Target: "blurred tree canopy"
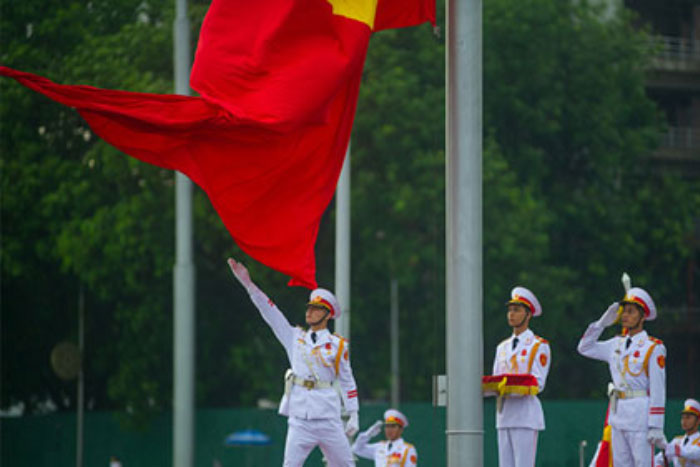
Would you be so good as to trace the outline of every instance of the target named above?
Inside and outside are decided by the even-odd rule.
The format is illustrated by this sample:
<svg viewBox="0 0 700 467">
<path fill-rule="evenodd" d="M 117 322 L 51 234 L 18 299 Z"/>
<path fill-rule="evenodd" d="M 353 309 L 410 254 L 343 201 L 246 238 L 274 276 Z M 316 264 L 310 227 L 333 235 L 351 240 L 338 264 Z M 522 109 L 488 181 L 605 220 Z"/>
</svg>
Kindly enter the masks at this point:
<svg viewBox="0 0 700 467">
<path fill-rule="evenodd" d="M 652 53 L 645 32 L 633 28 L 629 11 L 608 19 L 586 2 L 538 0 L 488 0 L 484 5 L 484 362 L 489 372 L 496 344 L 509 335 L 503 304 L 515 284 L 525 285 L 538 295 L 545 311 L 531 326 L 553 344 L 553 364 L 545 397 L 585 397 L 602 393 L 607 368 L 576 355 L 575 346 L 586 325 L 622 294 L 619 275 L 628 270 L 635 284 L 649 289 L 660 308 L 681 305 L 690 292 L 682 278 L 694 252 L 688 242 L 700 209 L 700 183 L 656 172 L 649 159 L 665 122 L 644 91 L 645 67 Z M 49 352 L 59 340 L 76 340 L 79 288 L 86 290 L 86 394 L 90 408 L 123 410 L 127 419 L 136 423 L 170 406 L 172 390 L 172 266 L 174 261 L 174 174 L 130 159 L 93 136 L 76 112 L 51 102 L 8 80 L 0 80 L 2 223 L 2 350 L 0 407 L 23 403 L 30 412 L 41 411 L 49 398 L 62 409 L 74 405 L 74 384 L 60 381 L 49 368 Z M 373 39 L 367 59 L 352 141 L 352 360 L 362 399 L 387 399 L 389 390 L 389 286 L 394 278 L 400 286 L 402 399 L 429 400 L 432 375 L 444 372 L 445 200 L 444 173 L 444 40 L 426 26 L 378 33 Z M 58 82 L 161 93 L 172 92 L 172 1 L 115 0 L 52 2 L 26 0 L 1 3 L 2 64 L 43 75 Z M 248 264 L 253 278 L 286 313 L 292 323 L 302 323 L 307 290 L 286 288 L 284 277 L 246 258 L 234 245 L 203 193 L 196 191 L 194 208 L 197 281 L 197 403 L 201 406 L 252 405 L 258 398 L 278 399 L 287 357 L 242 290 L 232 280 L 224 259 L 232 254 Z M 332 206 L 322 222 L 317 248 L 319 284 L 333 288 L 334 227 Z M 194 39 L 209 2 L 189 1 Z M 683 394 L 682 388 L 668 387 L 671 395 Z"/>
</svg>

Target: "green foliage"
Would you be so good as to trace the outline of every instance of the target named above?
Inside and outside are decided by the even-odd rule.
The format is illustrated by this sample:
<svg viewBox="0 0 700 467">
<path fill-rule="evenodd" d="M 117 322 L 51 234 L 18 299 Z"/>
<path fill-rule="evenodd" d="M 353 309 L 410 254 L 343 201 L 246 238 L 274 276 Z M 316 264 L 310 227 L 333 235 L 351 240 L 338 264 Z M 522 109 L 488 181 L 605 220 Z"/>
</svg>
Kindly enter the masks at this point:
<svg viewBox="0 0 700 467">
<path fill-rule="evenodd" d="M 643 71 L 649 55 L 645 34 L 632 28 L 627 14 L 605 20 L 586 2 L 490 0 L 484 4 L 484 365 L 488 372 L 496 344 L 509 334 L 503 304 L 514 284 L 526 285 L 538 295 L 546 311 L 531 327 L 553 343 L 553 364 L 547 397 L 583 397 L 602 388 L 604 368 L 575 355 L 575 347 L 582 330 L 622 293 L 618 277 L 624 269 L 661 304 L 677 304 L 687 292 L 681 279 L 692 253 L 687 240 L 700 207 L 698 183 L 656 174 L 648 159 L 661 125 L 656 108 L 645 96 Z M 174 174 L 130 159 L 94 137 L 77 114 L 6 80 L 0 80 L 2 227 L 2 389 L 0 406 L 22 401 L 35 412 L 48 397 L 67 409 L 74 399 L 73 385 L 59 382 L 47 365 L 49 351 L 57 341 L 76 338 L 76 300 L 81 285 L 87 293 L 86 396 L 94 408 L 122 409 L 127 422 L 138 425 L 155 412 L 169 409 L 172 390 L 172 295 Z M 396 279 L 400 287 L 402 395 L 407 401 L 430 398 L 431 375 L 444 372 L 445 263 L 444 44 L 427 26 L 377 33 L 370 45 L 352 140 L 352 360 L 362 399 L 386 399 L 389 391 L 389 281 Z M 28 1 L 2 3 L 3 63 L 62 82 L 161 93 L 172 90 L 171 2 L 118 0 L 85 3 Z M 197 404 L 204 406 L 251 405 L 261 398 L 278 399 L 287 357 L 224 264 L 231 254 L 249 264 L 252 276 L 295 324 L 302 324 L 306 290 L 287 288 L 283 276 L 249 260 L 236 248 L 203 193 L 195 189 L 194 207 L 197 280 Z M 333 288 L 333 212 L 332 208 L 322 221 L 317 248 L 319 284 Z M 208 2 L 190 2 L 194 38 Z"/>
</svg>

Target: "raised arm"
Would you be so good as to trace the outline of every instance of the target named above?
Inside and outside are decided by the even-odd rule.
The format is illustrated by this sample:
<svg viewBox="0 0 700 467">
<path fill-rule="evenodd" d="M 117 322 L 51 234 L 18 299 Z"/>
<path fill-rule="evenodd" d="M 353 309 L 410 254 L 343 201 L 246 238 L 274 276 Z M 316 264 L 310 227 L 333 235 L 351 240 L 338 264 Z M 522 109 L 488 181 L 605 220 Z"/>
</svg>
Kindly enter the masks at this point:
<svg viewBox="0 0 700 467">
<path fill-rule="evenodd" d="M 383 420 L 377 420 L 370 428 L 365 431 L 360 433 L 353 444 L 352 447 L 354 453 L 361 457 L 369 459 L 374 459 L 378 443 L 369 443 L 370 440 L 380 432 L 383 424 Z"/>
<path fill-rule="evenodd" d="M 241 283 L 248 293 L 252 302 L 259 311 L 262 317 L 272 330 L 276 337 L 283 346 L 291 360 L 292 349 L 294 338 L 294 329 L 283 314 L 277 307 L 252 281 L 247 270 L 243 264 L 236 261 L 232 258 L 228 258 L 228 263 L 231 270 L 236 279 Z"/>
<path fill-rule="evenodd" d="M 615 321 L 617 317 L 617 311 L 619 308 L 619 303 L 615 302 L 608 307 L 599 320 L 590 324 L 580 340 L 577 349 L 580 354 L 586 357 L 604 361 L 608 360 L 610 353 L 610 346 L 614 344 L 612 340 L 601 342 L 598 339 L 606 327 L 612 325 Z"/>
</svg>

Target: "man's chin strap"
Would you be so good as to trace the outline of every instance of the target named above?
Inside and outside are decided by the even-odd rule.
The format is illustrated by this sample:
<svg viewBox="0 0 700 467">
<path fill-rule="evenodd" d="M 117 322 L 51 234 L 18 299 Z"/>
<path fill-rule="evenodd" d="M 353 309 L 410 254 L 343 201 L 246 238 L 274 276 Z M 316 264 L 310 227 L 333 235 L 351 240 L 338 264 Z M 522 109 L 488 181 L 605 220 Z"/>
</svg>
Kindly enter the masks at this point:
<svg viewBox="0 0 700 467">
<path fill-rule="evenodd" d="M 325 320 L 329 313 L 330 312 L 326 310 L 324 316 L 317 321 L 308 324 L 312 327 L 316 326 L 320 324 Z"/>
<path fill-rule="evenodd" d="M 530 315 L 530 311 L 528 310 L 525 315 L 523 319 L 515 328 L 519 328 L 523 325 Z"/>
</svg>

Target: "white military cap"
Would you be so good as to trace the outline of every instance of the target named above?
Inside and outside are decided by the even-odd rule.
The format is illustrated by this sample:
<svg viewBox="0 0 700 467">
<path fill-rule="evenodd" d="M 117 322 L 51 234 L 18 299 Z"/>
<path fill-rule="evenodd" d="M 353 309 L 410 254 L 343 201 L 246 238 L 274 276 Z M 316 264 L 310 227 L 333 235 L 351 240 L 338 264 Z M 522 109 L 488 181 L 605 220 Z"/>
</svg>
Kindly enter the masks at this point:
<svg viewBox="0 0 700 467">
<path fill-rule="evenodd" d="M 533 316 L 540 316 L 542 313 L 542 308 L 536 296 L 528 288 L 517 286 L 511 290 L 511 299 L 505 305 L 514 304 L 520 304 L 526 306 L 531 312 Z"/>
<path fill-rule="evenodd" d="M 650 321 L 656 318 L 657 313 L 655 305 L 650 295 L 642 288 L 634 287 L 628 291 L 623 299 L 620 303 L 622 304 L 627 303 L 632 303 L 638 305 L 643 309 L 646 321 Z"/>
<path fill-rule="evenodd" d="M 683 413 L 687 413 L 697 415 L 695 416 L 700 417 L 700 404 L 697 400 L 693 399 L 687 399 L 684 403 L 684 409 L 680 412 Z"/>
<path fill-rule="evenodd" d="M 311 292 L 307 306 L 314 306 L 327 309 L 330 313 L 330 317 L 333 319 L 337 319 L 341 314 L 341 308 L 336 298 L 332 292 L 322 288 L 317 288 Z"/>
<path fill-rule="evenodd" d="M 397 424 L 403 428 L 406 428 L 409 424 L 407 419 L 404 414 L 394 409 L 390 409 L 384 412 L 384 424 Z"/>
</svg>

